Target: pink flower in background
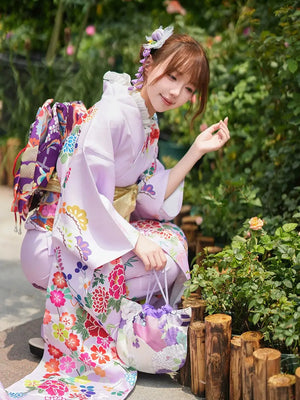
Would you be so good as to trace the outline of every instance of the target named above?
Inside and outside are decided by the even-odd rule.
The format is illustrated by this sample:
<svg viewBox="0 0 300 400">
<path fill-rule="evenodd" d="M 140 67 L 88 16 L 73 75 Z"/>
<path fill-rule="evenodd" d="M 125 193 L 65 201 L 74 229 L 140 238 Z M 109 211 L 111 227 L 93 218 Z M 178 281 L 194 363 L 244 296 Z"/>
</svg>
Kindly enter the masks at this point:
<svg viewBox="0 0 300 400">
<path fill-rule="evenodd" d="M 165 4 L 167 6 L 166 9 L 167 13 L 171 14 L 175 14 L 177 13 L 183 15 L 183 16 L 186 15 L 186 11 L 181 5 L 179 1 L 166 1 Z"/>
<path fill-rule="evenodd" d="M 66 52 L 66 54 L 70 56 L 73 55 L 75 50 L 73 45 L 69 44 L 67 47 Z"/>
<path fill-rule="evenodd" d="M 96 29 L 94 25 L 90 25 L 86 27 L 86 34 L 90 36 L 91 36 L 95 35 L 96 31 Z"/>
<path fill-rule="evenodd" d="M 247 37 L 248 36 L 249 36 L 251 32 L 251 28 L 250 27 L 246 27 L 243 31 L 243 35 Z"/>
<path fill-rule="evenodd" d="M 220 35 L 218 35 L 214 37 L 214 42 L 216 43 L 220 43 L 222 40 L 222 36 Z"/>
</svg>

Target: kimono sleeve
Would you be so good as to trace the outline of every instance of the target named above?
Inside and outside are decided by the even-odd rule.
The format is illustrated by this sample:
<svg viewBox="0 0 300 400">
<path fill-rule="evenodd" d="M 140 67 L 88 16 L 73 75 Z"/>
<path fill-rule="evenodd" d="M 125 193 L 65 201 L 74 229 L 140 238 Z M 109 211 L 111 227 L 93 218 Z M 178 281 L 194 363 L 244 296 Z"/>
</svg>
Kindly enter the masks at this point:
<svg viewBox="0 0 300 400">
<path fill-rule="evenodd" d="M 141 175 L 139 185 L 139 190 L 136 207 L 135 211 L 133 215 L 133 219 L 153 219 L 169 221 L 179 214 L 182 206 L 184 181 L 182 182 L 174 192 L 165 200 L 165 195 L 167 187 L 170 170 L 164 168 L 160 161 L 156 158 L 149 169 L 148 169 Z"/>
<path fill-rule="evenodd" d="M 100 108 L 89 121 L 82 124 L 76 152 L 70 158 L 68 163 L 59 165 L 59 169 L 62 189 L 58 212 L 55 219 L 53 236 L 73 254 L 94 269 L 121 256 L 134 248 L 138 237 L 138 232 L 134 227 L 118 214 L 112 204 L 115 186 L 114 151 L 113 135 L 116 130 L 125 129 L 124 124 L 112 122 L 110 118 L 103 118 L 104 110 Z"/>
</svg>

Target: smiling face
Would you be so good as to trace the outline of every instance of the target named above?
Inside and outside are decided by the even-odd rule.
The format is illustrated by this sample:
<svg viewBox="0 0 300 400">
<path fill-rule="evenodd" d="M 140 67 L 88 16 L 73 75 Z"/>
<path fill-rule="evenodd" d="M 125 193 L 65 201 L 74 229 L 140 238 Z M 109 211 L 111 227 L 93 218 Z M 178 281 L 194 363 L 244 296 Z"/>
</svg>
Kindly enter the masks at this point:
<svg viewBox="0 0 300 400">
<path fill-rule="evenodd" d="M 152 115 L 156 112 L 162 112 L 180 107 L 181 106 L 191 99 L 196 88 L 190 81 L 190 76 L 186 73 L 180 73 L 177 71 L 169 72 L 165 73 L 169 60 L 169 58 L 162 63 L 156 66 L 150 60 L 150 64 L 146 69 L 146 81 L 141 91 L 141 94 L 144 99 L 150 115 Z"/>
<path fill-rule="evenodd" d="M 162 112 L 179 107 L 192 98 L 194 92 L 196 92 L 196 101 L 195 110 L 192 121 L 204 111 L 207 100 L 209 80 L 209 64 L 203 47 L 196 41 L 188 35 L 180 34 L 172 34 L 159 49 L 152 49 L 149 57 L 144 63 L 144 70 L 143 74 L 144 82 L 141 93 L 145 101 L 150 114 L 152 114 L 157 111 Z M 142 45 L 139 57 L 143 58 L 144 47 Z"/>
</svg>

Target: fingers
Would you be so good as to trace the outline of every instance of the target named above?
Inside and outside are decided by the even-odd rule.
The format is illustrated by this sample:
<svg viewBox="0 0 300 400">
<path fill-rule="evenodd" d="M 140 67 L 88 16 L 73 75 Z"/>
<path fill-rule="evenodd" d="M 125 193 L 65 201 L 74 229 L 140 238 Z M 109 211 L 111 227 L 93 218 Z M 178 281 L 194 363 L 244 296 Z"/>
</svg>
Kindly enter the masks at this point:
<svg viewBox="0 0 300 400">
<path fill-rule="evenodd" d="M 150 270 L 154 269 L 159 271 L 165 268 L 167 261 L 166 256 L 161 247 L 151 240 L 145 237 L 144 235 L 140 234 L 136 245 L 134 251 L 139 258 L 141 259 L 145 266 L 146 271 L 150 271 Z"/>
</svg>

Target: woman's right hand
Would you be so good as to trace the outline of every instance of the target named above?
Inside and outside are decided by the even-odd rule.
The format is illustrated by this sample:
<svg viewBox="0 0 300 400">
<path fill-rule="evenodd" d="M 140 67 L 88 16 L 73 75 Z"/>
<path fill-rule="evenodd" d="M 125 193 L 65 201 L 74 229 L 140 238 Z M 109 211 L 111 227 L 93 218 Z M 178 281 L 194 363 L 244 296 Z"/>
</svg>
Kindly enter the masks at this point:
<svg viewBox="0 0 300 400">
<path fill-rule="evenodd" d="M 167 261 L 166 255 L 160 246 L 150 239 L 141 234 L 140 233 L 135 247 L 133 250 L 136 255 L 141 259 L 145 266 L 146 271 L 149 271 L 153 269 L 159 271 L 164 269 L 166 265 Z"/>
</svg>

